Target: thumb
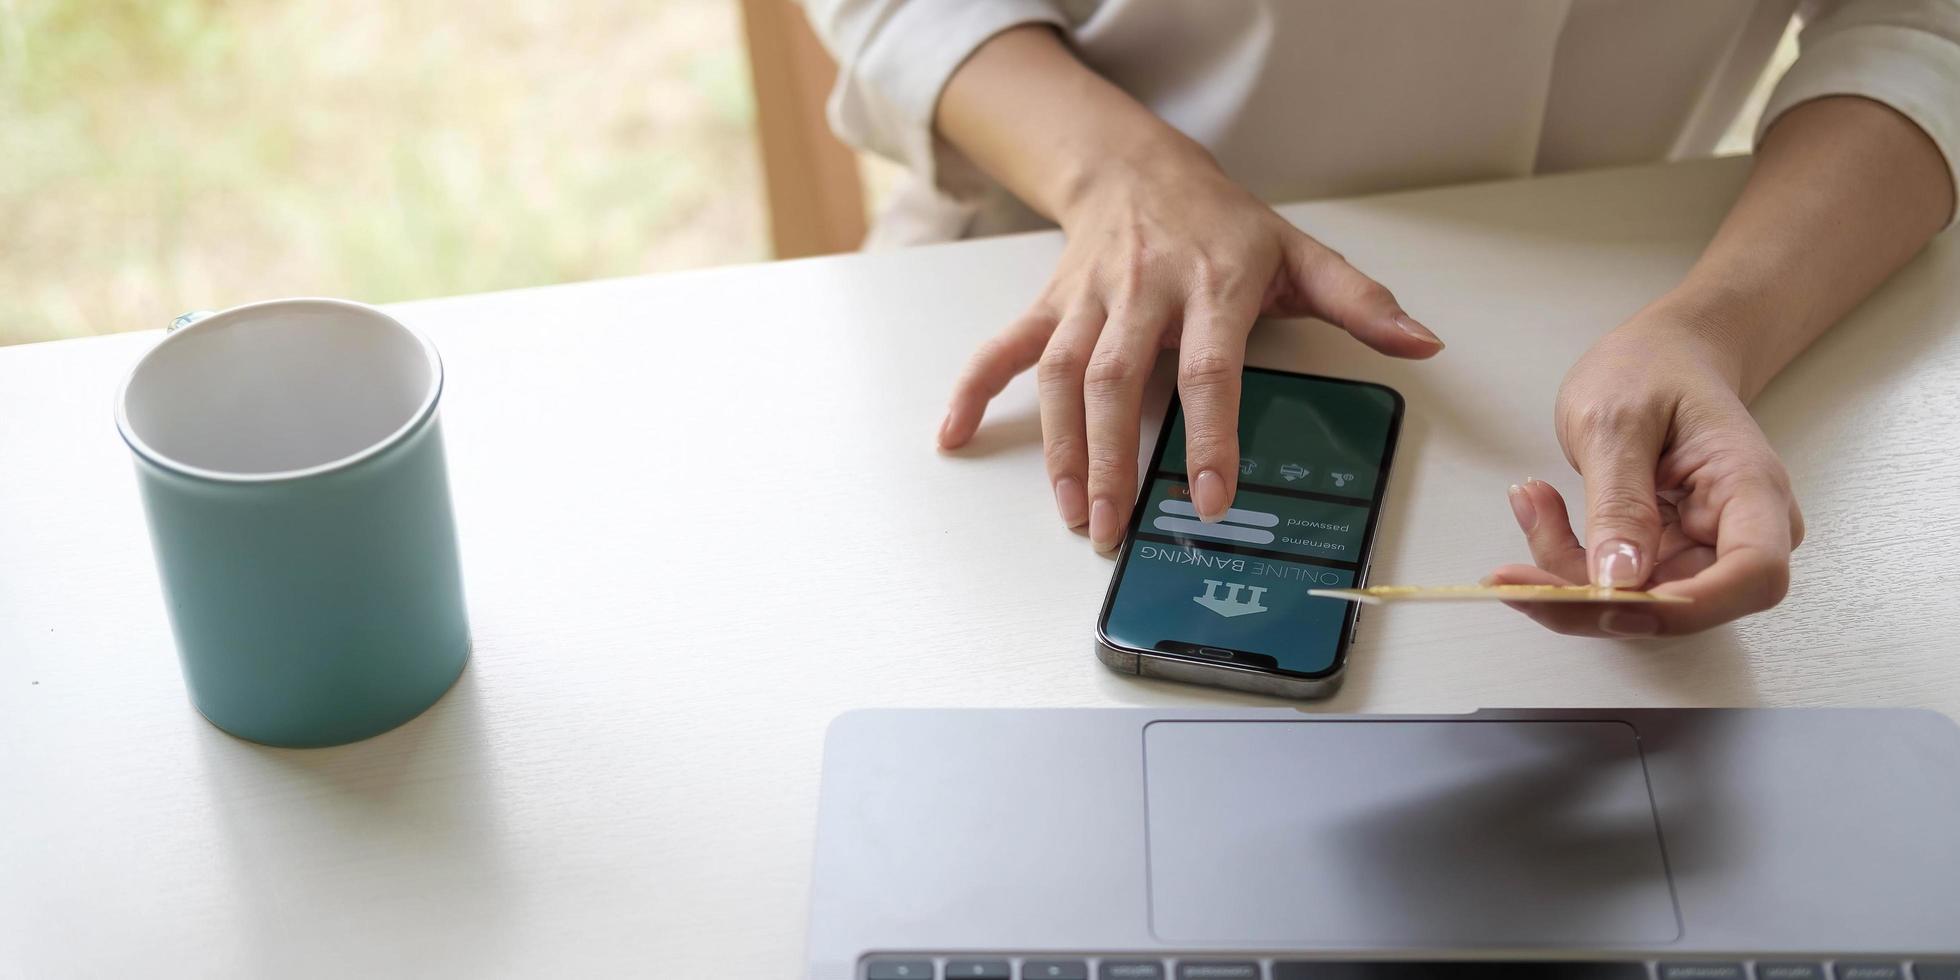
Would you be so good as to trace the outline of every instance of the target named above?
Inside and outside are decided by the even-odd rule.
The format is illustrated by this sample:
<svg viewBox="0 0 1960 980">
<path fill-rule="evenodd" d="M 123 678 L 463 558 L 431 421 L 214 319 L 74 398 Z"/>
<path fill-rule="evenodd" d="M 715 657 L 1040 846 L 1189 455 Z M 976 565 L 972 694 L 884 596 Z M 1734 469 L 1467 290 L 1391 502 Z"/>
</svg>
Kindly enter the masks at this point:
<svg viewBox="0 0 1960 980">
<path fill-rule="evenodd" d="M 1368 346 L 1391 356 L 1417 359 L 1431 357 L 1443 348 L 1443 341 L 1404 311 L 1392 293 L 1383 285 L 1355 269 L 1342 255 L 1307 235 L 1295 231 L 1288 235 L 1285 247 L 1287 281 L 1274 311 L 1282 315 L 1307 314 L 1335 325 Z"/>
<path fill-rule="evenodd" d="M 1647 581 L 1653 570 L 1662 530 L 1662 519 L 1657 503 L 1654 477 L 1662 445 L 1660 436 L 1644 425 L 1594 433 L 1587 439 L 1586 451 L 1575 459 L 1585 482 L 1588 505 L 1587 533 L 1587 566 L 1592 585 L 1617 588 L 1638 588 Z"/>
</svg>

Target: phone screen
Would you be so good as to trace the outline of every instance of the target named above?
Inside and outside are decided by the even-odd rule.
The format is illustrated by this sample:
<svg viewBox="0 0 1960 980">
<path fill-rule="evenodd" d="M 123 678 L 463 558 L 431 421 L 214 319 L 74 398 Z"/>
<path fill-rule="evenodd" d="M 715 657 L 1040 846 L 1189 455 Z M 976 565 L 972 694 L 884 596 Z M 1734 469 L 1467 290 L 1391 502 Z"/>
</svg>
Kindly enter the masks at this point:
<svg viewBox="0 0 1960 980">
<path fill-rule="evenodd" d="M 1353 587 L 1363 579 L 1403 411 L 1402 398 L 1390 388 L 1373 384 L 1248 367 L 1243 377 L 1239 430 L 1241 456 L 1236 496 L 1225 518 L 1217 523 L 1200 522 L 1190 501 L 1185 454 L 1185 421 L 1179 402 L 1173 401 L 1122 550 L 1099 626 L 1102 640 L 1113 646 L 1310 678 L 1329 675 L 1341 668 L 1354 614 L 1353 603 L 1307 596 L 1307 589 Z"/>
</svg>

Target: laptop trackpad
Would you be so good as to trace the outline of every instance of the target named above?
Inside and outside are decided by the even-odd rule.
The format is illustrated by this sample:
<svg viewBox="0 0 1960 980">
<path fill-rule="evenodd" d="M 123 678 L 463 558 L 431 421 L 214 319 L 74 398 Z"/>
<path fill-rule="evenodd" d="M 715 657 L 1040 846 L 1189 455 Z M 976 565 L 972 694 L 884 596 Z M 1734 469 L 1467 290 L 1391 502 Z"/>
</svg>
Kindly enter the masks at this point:
<svg viewBox="0 0 1960 980">
<path fill-rule="evenodd" d="M 1156 722 L 1145 729 L 1152 932 L 1164 943 L 1252 943 L 1279 946 L 1392 947 L 1663 943 L 1678 939 L 1679 927 L 1639 748 L 1632 727 L 1618 722 L 1384 721 L 1322 722 Z"/>
</svg>

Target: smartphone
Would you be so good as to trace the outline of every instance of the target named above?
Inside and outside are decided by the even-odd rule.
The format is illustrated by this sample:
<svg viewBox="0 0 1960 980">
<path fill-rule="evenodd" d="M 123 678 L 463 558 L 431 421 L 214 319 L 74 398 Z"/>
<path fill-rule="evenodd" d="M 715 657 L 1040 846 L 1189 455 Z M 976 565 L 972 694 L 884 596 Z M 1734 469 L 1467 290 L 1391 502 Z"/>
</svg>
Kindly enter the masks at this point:
<svg viewBox="0 0 1960 980">
<path fill-rule="evenodd" d="M 1240 455 L 1237 491 L 1229 513 L 1213 524 L 1197 519 L 1186 476 L 1186 422 L 1175 396 L 1152 456 L 1097 625 L 1097 656 L 1115 671 L 1298 698 L 1330 696 L 1340 684 L 1360 611 L 1358 604 L 1308 596 L 1307 589 L 1364 586 L 1404 407 L 1400 394 L 1384 385 L 1249 367 L 1244 372 L 1239 423 Z"/>
</svg>

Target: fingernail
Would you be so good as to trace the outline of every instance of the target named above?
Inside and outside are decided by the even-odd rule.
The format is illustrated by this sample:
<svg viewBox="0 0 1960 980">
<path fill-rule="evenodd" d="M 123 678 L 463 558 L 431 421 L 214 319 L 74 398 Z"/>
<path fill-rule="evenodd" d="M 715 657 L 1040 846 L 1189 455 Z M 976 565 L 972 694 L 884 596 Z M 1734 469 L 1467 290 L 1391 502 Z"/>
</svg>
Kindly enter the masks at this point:
<svg viewBox="0 0 1960 980">
<path fill-rule="evenodd" d="M 1660 625 L 1657 618 L 1647 613 L 1614 609 L 1609 609 L 1602 614 L 1599 625 L 1602 631 L 1613 636 L 1630 637 L 1650 637 L 1658 634 Z"/>
<path fill-rule="evenodd" d="M 1395 326 L 1403 332 L 1421 341 L 1432 344 L 1440 348 L 1444 346 L 1443 341 L 1422 324 L 1410 317 L 1405 313 L 1398 313 L 1391 319 Z"/>
<path fill-rule="evenodd" d="M 1115 547 L 1120 533 L 1113 504 L 1106 499 L 1099 498 L 1091 504 L 1089 525 L 1092 544 L 1100 551 L 1109 551 Z"/>
<path fill-rule="evenodd" d="M 1056 481 L 1053 488 L 1059 513 L 1067 526 L 1073 528 L 1081 526 L 1087 519 L 1087 504 L 1085 494 L 1079 481 L 1071 477 L 1065 477 Z"/>
<path fill-rule="evenodd" d="M 1223 517 L 1229 506 L 1225 484 L 1220 475 L 1215 471 L 1207 469 L 1200 472 L 1194 482 L 1192 495 L 1195 508 L 1201 520 L 1213 523 Z"/>
<path fill-rule="evenodd" d="M 1593 550 L 1593 584 L 1600 587 L 1615 588 L 1634 588 L 1641 585 L 1639 551 L 1635 545 L 1625 540 L 1617 539 L 1606 542 Z"/>
<path fill-rule="evenodd" d="M 1508 488 L 1507 496 L 1515 518 L 1522 531 L 1528 534 L 1534 529 L 1536 521 L 1535 508 L 1523 486 L 1514 484 Z"/>
<path fill-rule="evenodd" d="M 949 412 L 944 418 L 941 425 L 938 430 L 937 439 L 938 443 L 943 446 L 947 440 L 947 434 L 953 422 L 953 415 Z"/>
</svg>

